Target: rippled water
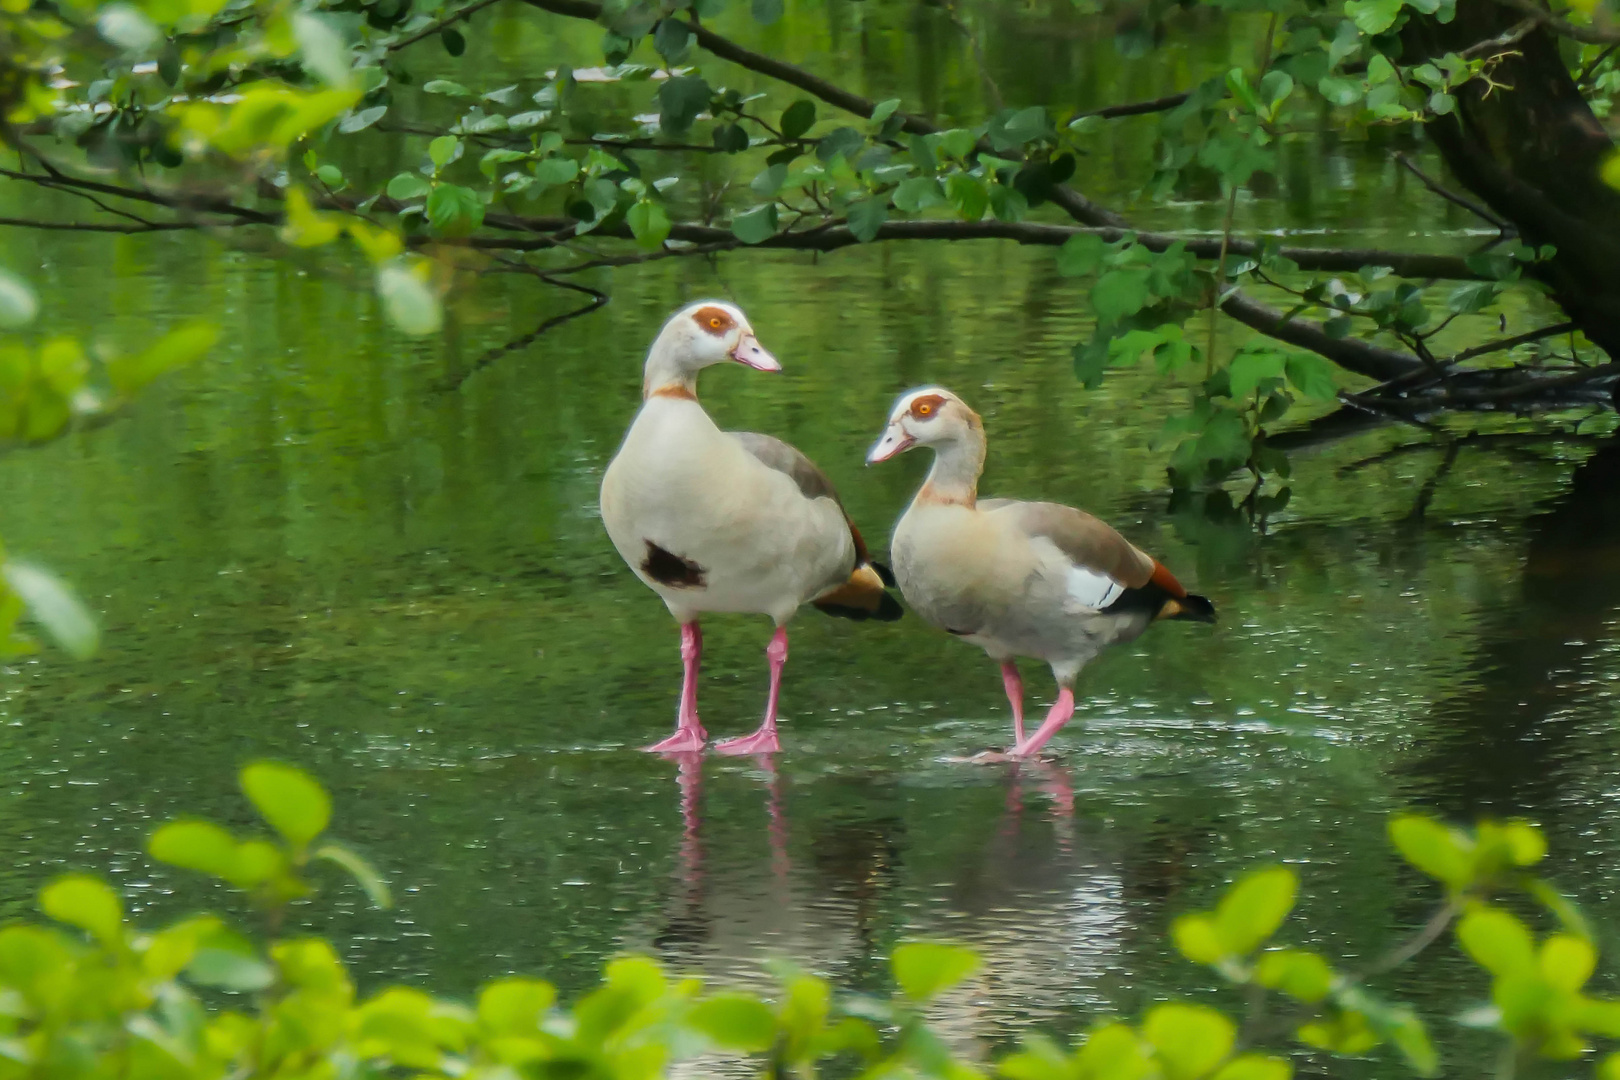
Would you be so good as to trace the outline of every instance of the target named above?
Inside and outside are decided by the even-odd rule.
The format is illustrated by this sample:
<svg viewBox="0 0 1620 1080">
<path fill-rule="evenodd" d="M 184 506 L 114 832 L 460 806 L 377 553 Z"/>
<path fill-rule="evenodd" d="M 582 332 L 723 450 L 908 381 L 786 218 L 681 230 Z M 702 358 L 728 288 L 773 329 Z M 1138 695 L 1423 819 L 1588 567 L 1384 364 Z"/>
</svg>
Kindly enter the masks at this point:
<svg viewBox="0 0 1620 1080">
<path fill-rule="evenodd" d="M 567 302 L 515 277 L 492 277 L 460 306 L 444 342 L 408 343 L 384 328 L 363 286 L 187 238 L 23 237 L 9 254 L 45 283 L 47 320 L 92 337 L 137 338 L 181 315 L 212 313 L 227 333 L 212 359 L 169 380 L 114 426 L 0 461 L 6 543 L 73 579 L 104 614 L 105 654 L 81 665 L 49 653 L 15 666 L 3 682 L 3 911 L 24 914 L 36 884 L 64 867 L 108 870 L 143 909 L 165 914 L 229 900 L 145 860 L 141 841 L 155 819 L 190 811 L 248 824 L 233 769 L 259 754 L 301 762 L 335 790 L 338 832 L 375 859 L 401 894 L 397 911 L 377 914 L 335 884 L 299 916 L 342 939 L 367 982 L 428 980 L 454 992 L 507 970 L 539 971 L 577 990 L 613 952 L 635 948 L 725 980 L 763 980 L 762 960 L 785 954 L 852 987 L 883 987 L 886 950 L 906 935 L 945 935 L 982 946 L 987 968 L 947 1012 L 963 1042 L 1000 1042 L 1035 1023 L 1067 1034 L 1092 1016 L 1209 985 L 1164 942 L 1168 920 L 1256 861 L 1286 859 L 1301 871 L 1313 940 L 1337 955 L 1367 957 L 1424 914 L 1433 895 L 1391 859 L 1382 833 L 1388 812 L 1418 803 L 1455 815 L 1523 813 L 1549 826 L 1555 874 L 1602 917 L 1615 909 L 1617 605 L 1620 601 L 1620 451 L 1609 416 L 1492 421 L 1479 437 L 1446 443 L 1419 429 L 1373 428 L 1295 451 L 1295 501 L 1261 533 L 1170 509 L 1156 433 L 1185 392 L 1129 370 L 1089 393 L 1070 374 L 1067 349 L 1088 329 L 1084 293 L 1051 273 L 1050 255 L 1006 246 L 893 245 L 820 258 L 755 254 L 618 272 L 610 306 L 470 375 L 457 391 L 440 385 Z M 676 632 L 661 604 L 619 564 L 595 517 L 596 484 L 637 404 L 644 347 L 674 305 L 710 293 L 737 299 L 787 372 L 710 371 L 702 397 L 721 423 L 785 436 L 825 466 L 876 548 L 926 467 L 919 454 L 871 471 L 859 465 L 896 392 L 926 380 L 952 386 L 984 414 L 991 440 L 986 492 L 1068 500 L 1109 519 L 1219 605 L 1219 626 L 1164 625 L 1081 676 L 1077 717 L 1045 764 L 972 766 L 951 759 L 1008 741 L 1010 725 L 994 664 L 920 621 L 860 626 L 807 613 L 794 623 L 779 763 L 710 759 L 683 766 L 630 751 L 669 729 L 680 675 Z M 751 731 L 764 700 L 766 620 L 708 619 L 701 708 L 716 735 Z M 1363 223 L 1354 156 L 1312 161 L 1318 201 L 1303 217 L 1364 244 L 1421 231 L 1440 246 L 1468 225 L 1426 202 Z M 1455 1006 L 1446 963 L 1437 977 L 1397 989 Z M 1161 209 L 1162 225 L 1209 221 L 1207 205 Z M 1035 708 L 1051 698 L 1047 674 L 1025 667 Z"/>
</svg>

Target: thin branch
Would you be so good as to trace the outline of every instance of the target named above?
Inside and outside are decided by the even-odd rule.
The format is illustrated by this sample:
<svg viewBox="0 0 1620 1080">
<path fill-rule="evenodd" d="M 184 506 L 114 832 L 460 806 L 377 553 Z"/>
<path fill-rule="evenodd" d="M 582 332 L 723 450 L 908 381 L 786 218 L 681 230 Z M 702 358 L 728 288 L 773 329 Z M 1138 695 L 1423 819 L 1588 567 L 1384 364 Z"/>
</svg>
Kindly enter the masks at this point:
<svg viewBox="0 0 1620 1080">
<path fill-rule="evenodd" d="M 1538 25 L 1543 26 L 1559 35 L 1588 44 L 1601 44 L 1620 43 L 1620 30 L 1593 26 L 1576 25 L 1554 15 L 1532 0 L 1495 0 L 1500 4 L 1526 15 Z"/>
<path fill-rule="evenodd" d="M 1575 79 L 1577 87 L 1584 86 L 1601 64 L 1614 53 L 1616 49 L 1620 48 L 1620 44 L 1612 44 L 1605 48 L 1587 65 L 1583 69 Z"/>
<path fill-rule="evenodd" d="M 1192 96 L 1189 91 L 1143 101 L 1103 107 L 1076 113 L 1076 119 L 1092 116 L 1111 119 L 1169 111 L 1185 103 Z"/>
<path fill-rule="evenodd" d="M 413 34 L 389 45 L 385 51 L 392 53 L 403 49 L 437 33 L 499 1 L 497 0 L 474 0 L 476 1 Z"/>
<path fill-rule="evenodd" d="M 190 196 L 179 194 L 170 195 L 143 188 L 131 188 L 112 185 L 61 174 L 46 176 L 0 168 L 0 177 L 33 183 L 48 187 L 67 188 L 100 193 L 180 210 L 198 211 L 230 215 L 252 223 L 271 224 L 279 221 L 279 216 L 235 205 L 227 200 L 213 196 Z"/>
<path fill-rule="evenodd" d="M 1486 208 L 1467 198 L 1444 187 L 1417 167 L 1405 153 L 1396 153 L 1395 158 L 1396 162 L 1417 177 L 1427 189 L 1444 199 L 1469 211 L 1487 222 L 1504 234 L 1517 234 L 1515 227 Z"/>
<path fill-rule="evenodd" d="M 1578 329 L 1574 322 L 1561 322 L 1507 338 L 1487 343 L 1464 350 L 1451 357 L 1448 364 L 1455 365 L 1476 357 L 1494 352 L 1509 350 L 1517 346 Z"/>
<path fill-rule="evenodd" d="M 199 228 L 198 224 L 186 222 L 148 222 L 141 224 L 91 223 L 62 222 L 0 217 L 0 227 L 14 227 L 36 229 L 44 231 L 73 231 L 130 234 L 193 229 Z"/>
<path fill-rule="evenodd" d="M 1354 338 L 1332 339 L 1316 324 L 1285 317 L 1283 313 L 1239 293 L 1229 296 L 1221 305 L 1221 311 L 1267 336 L 1316 352 L 1347 370 L 1379 380 L 1389 380 L 1423 369 L 1420 361 L 1408 354 L 1385 348 Z"/>
<path fill-rule="evenodd" d="M 1177 243 L 1200 259 L 1218 258 L 1221 242 L 1219 237 L 1184 237 L 1167 233 L 1141 232 L 1119 227 L 1091 227 L 1022 222 L 923 219 L 887 221 L 876 231 L 876 240 L 955 240 L 1006 239 L 1033 246 L 1060 246 L 1075 235 L 1094 235 L 1110 243 L 1130 235 L 1150 251 L 1161 252 Z M 1461 280 L 1488 280 L 1458 257 L 1382 250 L 1285 247 L 1272 250 L 1308 271 L 1354 272 L 1370 265 L 1387 266 L 1402 277 L 1433 277 Z M 756 245 L 746 245 L 724 227 L 679 223 L 671 226 L 671 240 L 714 246 L 711 251 L 750 246 L 775 249 L 829 251 L 861 243 L 842 221 L 834 220 L 805 231 L 780 233 Z M 571 229 L 577 222 L 567 217 L 522 217 L 493 213 L 485 216 L 486 225 L 508 231 L 549 234 Z M 474 237 L 471 246 L 494 249 L 531 250 L 556 243 L 493 237 Z M 1232 238 L 1227 249 L 1232 254 L 1258 256 L 1263 246 L 1256 241 Z M 599 227 L 592 235 L 630 239 L 628 225 Z"/>
</svg>

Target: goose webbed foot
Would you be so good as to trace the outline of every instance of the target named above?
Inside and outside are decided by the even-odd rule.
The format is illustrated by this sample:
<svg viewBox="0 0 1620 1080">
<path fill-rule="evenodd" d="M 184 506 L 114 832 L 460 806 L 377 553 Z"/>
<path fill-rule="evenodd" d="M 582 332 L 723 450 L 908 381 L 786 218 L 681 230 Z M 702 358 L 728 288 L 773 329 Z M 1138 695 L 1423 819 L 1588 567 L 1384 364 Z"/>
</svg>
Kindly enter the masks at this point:
<svg viewBox="0 0 1620 1080">
<path fill-rule="evenodd" d="M 725 740 L 717 744 L 714 748 L 717 753 L 738 756 L 757 754 L 772 754 L 780 751 L 780 743 L 774 723 L 768 723 L 751 735 Z"/>
</svg>

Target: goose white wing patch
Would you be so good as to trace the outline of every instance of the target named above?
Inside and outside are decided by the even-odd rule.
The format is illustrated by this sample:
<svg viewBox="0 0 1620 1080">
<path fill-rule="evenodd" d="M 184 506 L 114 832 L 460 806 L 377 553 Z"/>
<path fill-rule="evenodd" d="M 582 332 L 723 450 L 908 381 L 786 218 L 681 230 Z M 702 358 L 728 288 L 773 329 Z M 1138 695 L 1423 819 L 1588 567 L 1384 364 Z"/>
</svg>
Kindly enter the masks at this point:
<svg viewBox="0 0 1620 1080">
<path fill-rule="evenodd" d="M 1079 603 L 1096 611 L 1105 608 L 1121 596 L 1126 588 L 1109 576 L 1080 566 L 1071 566 L 1068 573 L 1067 592 Z"/>
</svg>

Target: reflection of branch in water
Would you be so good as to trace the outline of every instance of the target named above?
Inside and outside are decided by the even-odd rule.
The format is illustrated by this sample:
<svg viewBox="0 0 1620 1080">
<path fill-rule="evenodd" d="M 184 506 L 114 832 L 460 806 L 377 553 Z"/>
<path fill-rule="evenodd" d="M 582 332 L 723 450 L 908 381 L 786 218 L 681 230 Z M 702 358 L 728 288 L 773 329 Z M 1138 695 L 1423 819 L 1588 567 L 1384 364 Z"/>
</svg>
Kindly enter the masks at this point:
<svg viewBox="0 0 1620 1080">
<path fill-rule="evenodd" d="M 1442 448 L 1441 446 L 1474 447 L 1520 453 L 1524 447 L 1546 443 L 1573 443 L 1595 445 L 1605 441 L 1605 437 L 1580 434 L 1572 431 L 1549 431 L 1545 432 L 1477 432 L 1441 440 L 1425 440 L 1403 443 L 1341 467 L 1335 471 L 1335 476 L 1341 479 L 1366 468 L 1387 462 L 1410 453 Z M 1546 464 L 1547 460 L 1538 455 L 1524 455 L 1532 464 Z"/>
<path fill-rule="evenodd" d="M 530 273 L 551 285 L 588 295 L 591 299 L 583 306 L 545 319 L 532 331 L 486 352 L 461 372 L 448 377 L 435 388 L 441 391 L 455 391 L 472 376 L 511 352 L 527 347 L 553 328 L 594 311 L 608 303 L 609 298 L 606 293 L 591 287 L 559 278 L 525 265 L 510 263 L 512 269 Z"/>
</svg>

